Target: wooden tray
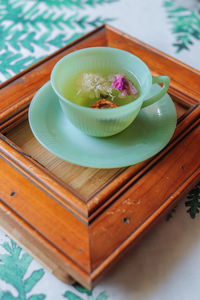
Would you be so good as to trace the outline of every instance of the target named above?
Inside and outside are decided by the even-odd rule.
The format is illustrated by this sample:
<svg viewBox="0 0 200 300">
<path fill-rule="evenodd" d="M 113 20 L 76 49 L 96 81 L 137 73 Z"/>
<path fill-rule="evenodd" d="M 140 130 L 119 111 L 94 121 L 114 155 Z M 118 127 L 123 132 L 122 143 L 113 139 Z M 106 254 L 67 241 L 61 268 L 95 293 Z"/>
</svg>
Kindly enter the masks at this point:
<svg viewBox="0 0 200 300">
<path fill-rule="evenodd" d="M 92 288 L 105 273 L 125 252 L 131 246 L 135 245 L 158 220 L 171 210 L 177 202 L 200 179 L 200 157 L 199 153 L 200 137 L 199 117 L 200 113 L 200 73 L 196 70 L 139 41 L 109 26 L 105 25 L 86 35 L 56 52 L 38 63 L 2 84 L 0 94 L 0 174 L 1 178 L 0 189 L 0 225 L 8 234 L 44 264 L 51 272 L 67 283 L 72 278 L 88 288 Z M 42 85 L 49 80 L 52 67 L 63 56 L 75 50 L 91 46 L 110 46 L 126 50 L 138 56 L 147 63 L 154 75 L 168 75 L 172 79 L 169 92 L 176 106 L 178 115 L 178 123 L 175 133 L 170 142 L 161 152 L 149 160 L 127 168 L 103 170 L 86 168 L 73 165 L 58 158 L 51 154 L 40 145 L 33 136 L 28 125 L 27 116 L 28 107 L 33 96 Z"/>
</svg>

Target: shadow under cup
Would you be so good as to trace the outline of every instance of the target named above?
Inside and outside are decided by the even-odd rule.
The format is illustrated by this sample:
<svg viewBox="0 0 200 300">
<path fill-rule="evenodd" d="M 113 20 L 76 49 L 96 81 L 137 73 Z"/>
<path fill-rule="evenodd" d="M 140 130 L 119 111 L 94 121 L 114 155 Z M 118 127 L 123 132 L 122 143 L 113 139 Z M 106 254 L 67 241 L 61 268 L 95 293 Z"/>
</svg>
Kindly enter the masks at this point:
<svg viewBox="0 0 200 300">
<path fill-rule="evenodd" d="M 144 99 L 150 90 L 152 83 L 152 79 L 151 74 L 147 66 L 137 57 L 125 51 L 113 48 L 105 47 L 96 47 L 92 48 L 88 48 L 76 51 L 62 58 L 54 67 L 51 74 L 51 84 L 58 97 L 60 104 L 65 115 L 72 124 L 85 133 L 92 136 L 103 137 L 110 136 L 119 133 L 130 125 L 139 113 Z M 71 101 L 62 95 L 67 83 L 75 74 L 79 74 L 82 72 L 92 72 L 107 75 L 115 73 L 123 73 L 135 82 L 139 91 L 139 97 L 128 104 L 120 106 L 116 108 L 100 109 L 95 109 L 79 105 Z"/>
</svg>

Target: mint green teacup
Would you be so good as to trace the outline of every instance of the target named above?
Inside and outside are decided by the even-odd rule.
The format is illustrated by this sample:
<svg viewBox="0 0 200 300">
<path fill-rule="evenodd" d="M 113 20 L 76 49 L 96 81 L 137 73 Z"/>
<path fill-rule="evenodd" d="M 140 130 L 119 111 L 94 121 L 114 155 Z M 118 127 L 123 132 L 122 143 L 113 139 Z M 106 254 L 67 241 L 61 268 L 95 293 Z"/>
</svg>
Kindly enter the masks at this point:
<svg viewBox="0 0 200 300">
<path fill-rule="evenodd" d="M 162 98 L 167 91 L 169 86 L 169 77 L 165 76 L 152 77 L 149 69 L 145 63 L 137 57 L 130 53 L 122 50 L 108 47 L 93 47 L 75 51 L 62 58 L 54 67 L 51 74 L 51 84 L 54 90 L 57 95 L 63 111 L 68 120 L 75 126 L 85 133 L 92 136 L 103 137 L 110 136 L 119 133 L 130 125 L 137 116 L 141 108 L 145 107 L 152 104 Z M 139 97 L 128 104 L 114 108 L 104 109 L 95 109 L 88 107 L 81 106 L 70 101 L 72 99 L 66 99 L 62 94 L 67 81 L 70 77 L 79 72 L 89 72 L 104 73 L 105 69 L 110 70 L 110 74 L 117 73 L 131 74 L 131 76 L 135 78 L 139 86 Z M 150 98 L 146 99 L 153 83 L 163 83 L 163 87 L 157 94 Z"/>
</svg>

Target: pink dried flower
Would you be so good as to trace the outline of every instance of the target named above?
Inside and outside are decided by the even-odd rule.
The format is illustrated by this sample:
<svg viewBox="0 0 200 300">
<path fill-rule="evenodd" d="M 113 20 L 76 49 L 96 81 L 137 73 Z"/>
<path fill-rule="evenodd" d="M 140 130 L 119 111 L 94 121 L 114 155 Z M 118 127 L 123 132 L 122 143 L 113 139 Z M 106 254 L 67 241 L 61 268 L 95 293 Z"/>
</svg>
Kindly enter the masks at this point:
<svg viewBox="0 0 200 300">
<path fill-rule="evenodd" d="M 113 80 L 112 84 L 112 88 L 113 88 L 121 92 L 121 96 L 123 97 L 132 95 L 136 95 L 137 93 L 137 91 L 133 85 L 124 75 L 118 74 L 112 74 L 114 75 L 110 75 L 109 79 Z"/>
</svg>

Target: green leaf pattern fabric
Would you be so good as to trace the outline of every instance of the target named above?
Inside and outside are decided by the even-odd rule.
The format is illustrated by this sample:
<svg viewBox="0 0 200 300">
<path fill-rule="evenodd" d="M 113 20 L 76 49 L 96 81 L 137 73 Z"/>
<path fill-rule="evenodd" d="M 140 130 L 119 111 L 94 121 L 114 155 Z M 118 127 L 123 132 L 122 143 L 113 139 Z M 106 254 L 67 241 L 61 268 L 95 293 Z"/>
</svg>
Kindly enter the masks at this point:
<svg viewBox="0 0 200 300">
<path fill-rule="evenodd" d="M 195 40 L 200 40 L 200 17 L 199 13 L 200 9 L 200 4 L 196 6 L 196 10 L 192 10 L 192 11 L 182 6 L 179 6 L 175 0 L 165 0 L 164 4 L 167 10 L 169 21 L 171 23 L 172 27 L 172 32 L 176 37 L 176 41 L 173 45 L 178 53 L 184 50 L 189 50 L 191 46 L 195 43 Z"/>
<path fill-rule="evenodd" d="M 157 0 L 153 1 L 145 0 L 0 0 L 0 83 L 23 70 L 44 57 L 76 39 L 85 33 L 104 23 L 108 23 L 200 70 L 200 0 Z M 0 231 L 0 300 L 59 300 L 63 299 L 78 300 L 153 300 L 183 299 L 199 300 L 200 296 L 198 286 L 200 258 L 198 260 L 200 248 L 199 214 L 200 204 L 200 184 L 197 185 L 152 233 L 132 252 L 98 285 L 91 292 L 77 284 L 72 286 L 63 284 L 46 270 L 35 260 L 23 250 L 2 231 Z"/>
<path fill-rule="evenodd" d="M 5 251 L 5 253 L 0 253 L 0 279 L 4 281 L 14 287 L 18 294 L 15 297 L 9 290 L 0 290 L 0 299 L 26 300 L 31 299 L 44 299 L 45 295 L 44 294 L 28 296 L 28 294 L 42 277 L 43 277 L 44 273 L 44 269 L 39 269 L 32 272 L 30 276 L 26 280 L 25 277 L 27 272 L 30 265 L 33 260 L 31 256 L 26 253 L 23 253 L 22 249 L 12 240 L 9 242 L 4 242 L 1 246 Z"/>
<path fill-rule="evenodd" d="M 102 15 L 93 16 L 88 15 L 87 8 L 97 9 L 98 5 L 110 4 L 119 0 L 95 0 L 91 1 L 81 0 L 77 1 L 69 0 L 65 1 L 57 0 L 46 1 L 28 0 L 0 0 L 0 74 L 1 72 L 0 81 L 7 79 L 39 60 L 50 53 L 72 41 L 88 31 L 94 28 L 112 20 L 112 18 L 101 16 Z"/>
</svg>

